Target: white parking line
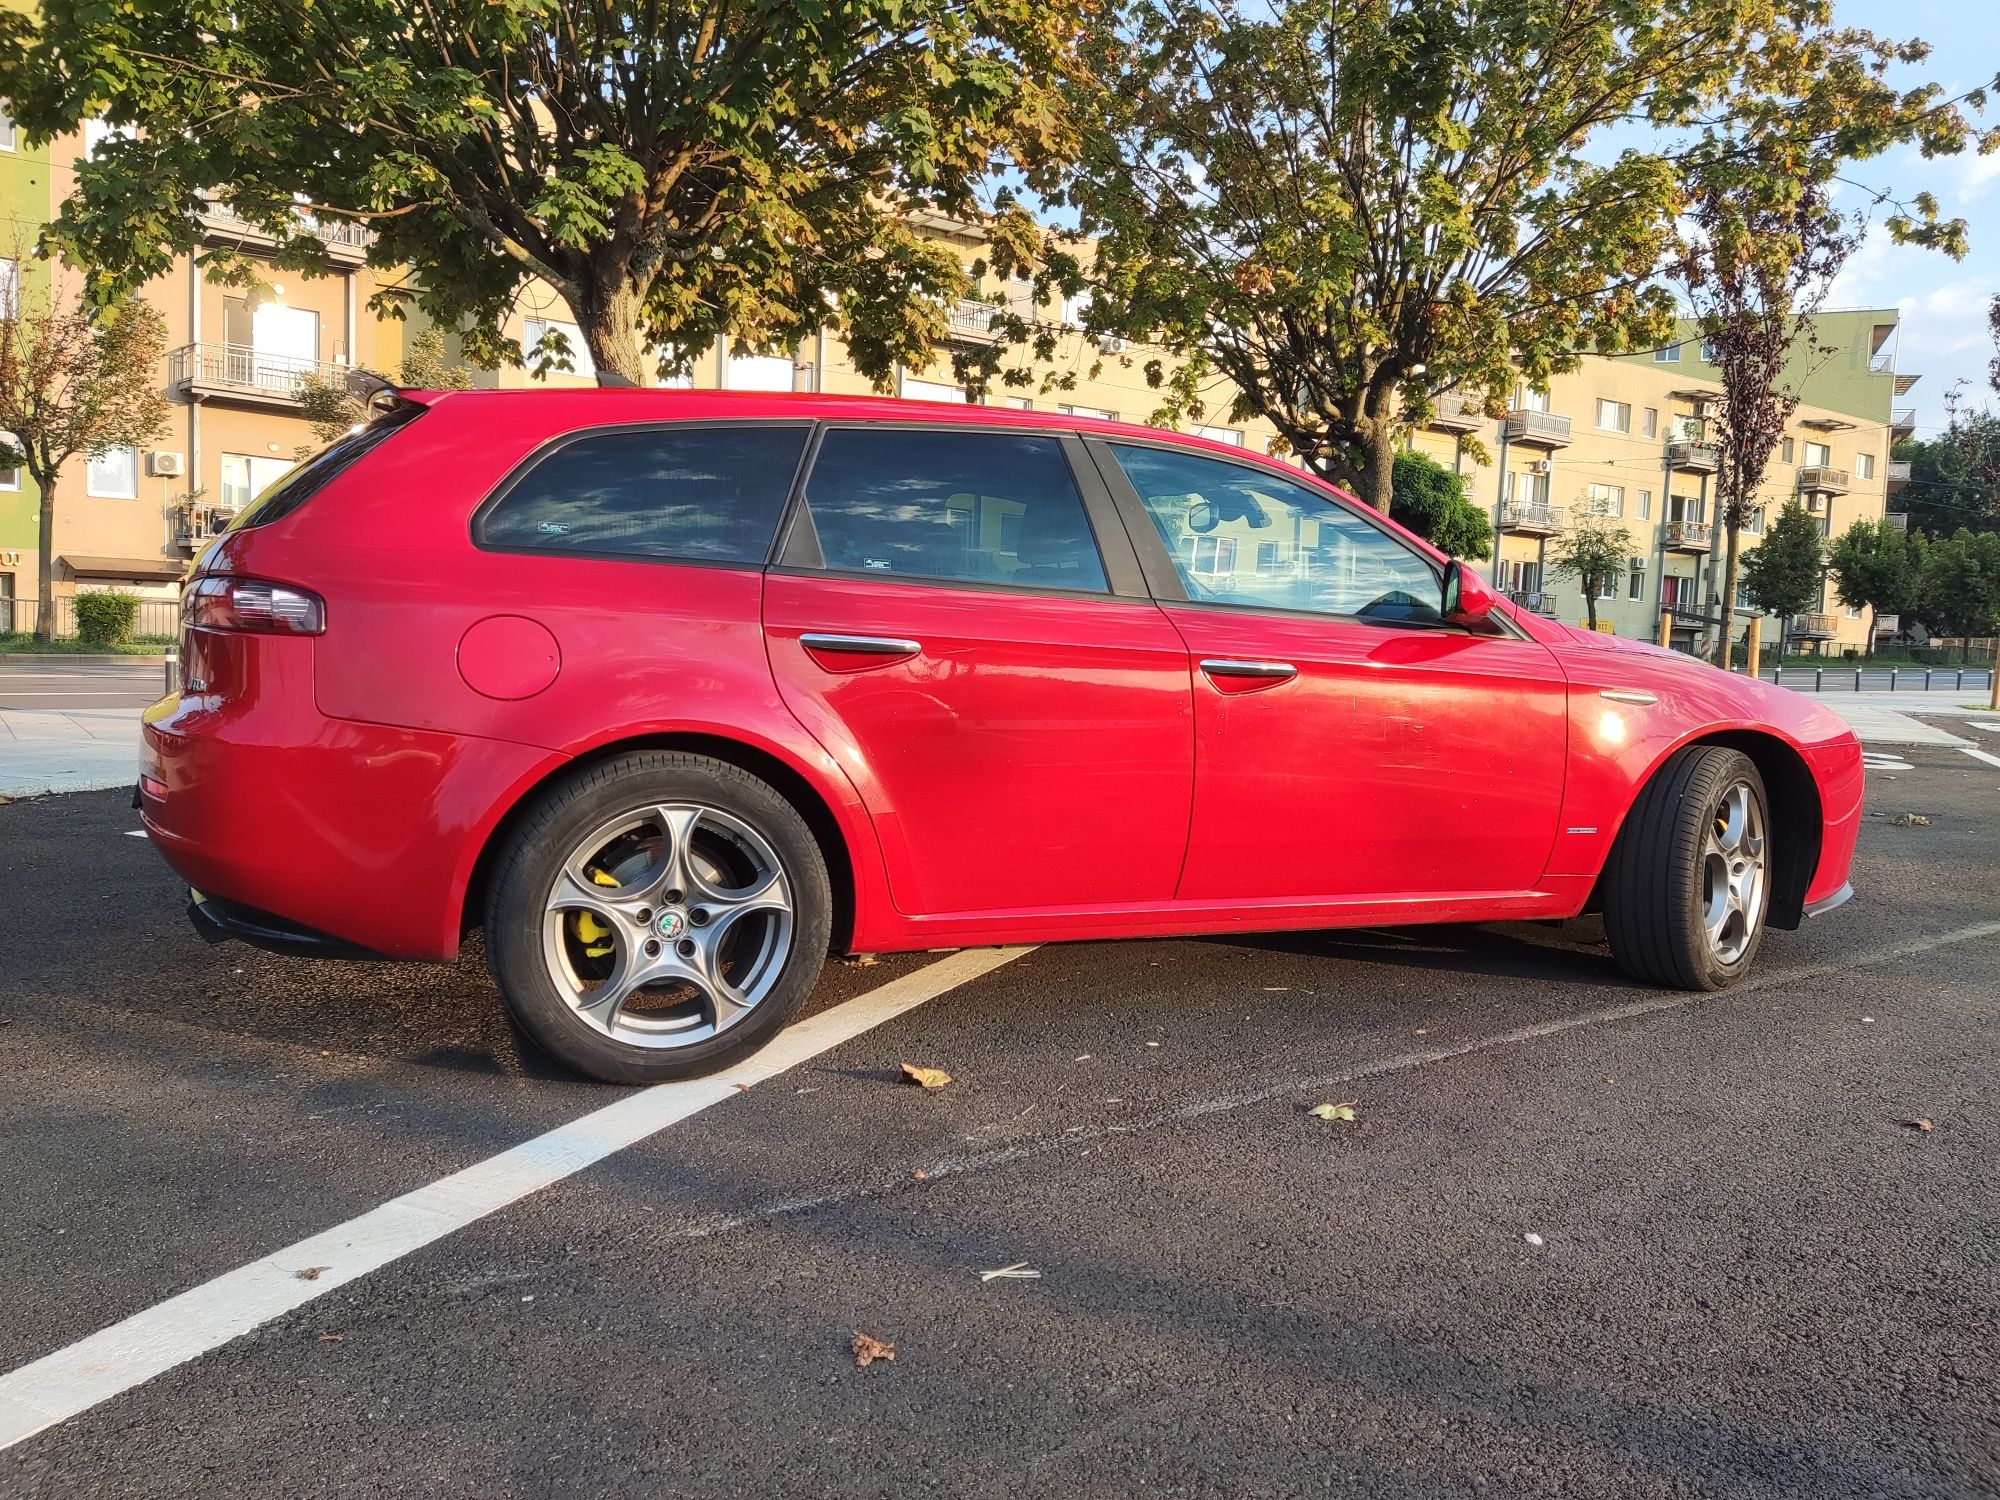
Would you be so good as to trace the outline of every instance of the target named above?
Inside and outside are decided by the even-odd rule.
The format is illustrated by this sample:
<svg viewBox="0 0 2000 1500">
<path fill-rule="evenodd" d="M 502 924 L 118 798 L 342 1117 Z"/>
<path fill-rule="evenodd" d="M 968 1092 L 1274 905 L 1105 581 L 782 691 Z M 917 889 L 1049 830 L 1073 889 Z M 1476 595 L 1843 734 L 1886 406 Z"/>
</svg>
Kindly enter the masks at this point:
<svg viewBox="0 0 2000 1500">
<path fill-rule="evenodd" d="M 654 1134 L 1032 951 L 1027 947 L 960 951 L 790 1027 L 754 1056 L 724 1073 L 627 1094 L 619 1101 L 165 1301 L 0 1378 L 0 1449 L 4 1449 L 404 1256 Z M 323 1268 L 309 1281 L 297 1274 L 313 1266 Z"/>
<path fill-rule="evenodd" d="M 1965 754 L 1994 766 L 2000 767 L 2000 756 L 1969 746 L 1962 746 L 1962 750 Z"/>
</svg>

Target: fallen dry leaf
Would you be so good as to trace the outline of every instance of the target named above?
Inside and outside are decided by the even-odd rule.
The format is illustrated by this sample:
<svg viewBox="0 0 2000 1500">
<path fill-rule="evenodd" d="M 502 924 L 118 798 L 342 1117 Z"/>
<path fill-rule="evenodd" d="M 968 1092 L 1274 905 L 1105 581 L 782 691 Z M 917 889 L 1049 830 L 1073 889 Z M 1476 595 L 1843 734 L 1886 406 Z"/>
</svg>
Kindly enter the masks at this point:
<svg viewBox="0 0 2000 1500">
<path fill-rule="evenodd" d="M 326 1266 L 312 1266 L 297 1270 L 294 1274 L 297 1279 L 309 1281 L 316 1281 L 322 1273 L 331 1268 Z"/>
<path fill-rule="evenodd" d="M 1914 813 L 1903 813 L 1891 819 L 1892 826 L 1929 826 L 1931 821 L 1928 816 Z"/>
<path fill-rule="evenodd" d="M 1307 1111 L 1312 1117 L 1329 1122 L 1354 1122 L 1357 1118 L 1354 1102 L 1344 1102 L 1339 1104 L 1323 1103 Z"/>
<path fill-rule="evenodd" d="M 321 1333 L 318 1337 L 318 1342 L 339 1342 L 344 1341 L 344 1335 L 336 1333 Z"/>
<path fill-rule="evenodd" d="M 995 1279 L 1039 1279 L 1042 1273 L 1025 1262 L 1020 1262 L 998 1269 L 979 1273 L 982 1282 L 989 1282 Z"/>
<path fill-rule="evenodd" d="M 907 1080 L 927 1090 L 939 1090 L 953 1081 L 949 1074 L 940 1069 L 925 1067 L 906 1062 L 901 1065 L 903 1075 Z"/>
<path fill-rule="evenodd" d="M 857 1367 L 865 1367 L 877 1360 L 893 1362 L 897 1354 L 892 1344 L 856 1330 L 853 1337 L 852 1346 Z"/>
<path fill-rule="evenodd" d="M 1913 1118 L 1902 1122 L 1906 1127 L 1915 1129 L 1921 1132 L 1929 1133 L 1935 1129 L 1933 1121 L 1928 1118 Z"/>
</svg>

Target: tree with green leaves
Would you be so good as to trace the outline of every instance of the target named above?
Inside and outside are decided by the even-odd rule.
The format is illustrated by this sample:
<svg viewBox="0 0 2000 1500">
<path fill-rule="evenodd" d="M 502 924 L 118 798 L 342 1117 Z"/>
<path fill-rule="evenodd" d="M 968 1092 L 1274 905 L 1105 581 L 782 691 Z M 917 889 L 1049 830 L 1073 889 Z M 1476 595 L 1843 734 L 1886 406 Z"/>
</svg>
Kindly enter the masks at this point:
<svg viewBox="0 0 2000 1500">
<path fill-rule="evenodd" d="M 1062 86 L 1082 80 L 1083 8 L 1022 0 L 606 0 L 293 0 L 246 5 L 227 0 L 44 0 L 36 17 L 0 11 L 0 98 L 36 141 L 98 116 L 121 128 L 85 161 L 52 237 L 91 273 L 92 296 L 111 303 L 201 245 L 200 213 L 211 196 L 277 241 L 270 263 L 312 274 L 330 265 L 316 225 L 328 219 L 368 225 L 372 266 L 408 268 L 412 296 L 434 323 L 463 329 L 468 358 L 487 364 L 521 355 L 503 331 L 518 292 L 539 280 L 562 293 L 599 372 L 629 380 L 680 369 L 723 333 L 747 348 L 788 350 L 830 324 L 865 375 L 885 383 L 899 362 L 923 366 L 946 334 L 948 301 L 968 284 L 958 255 L 920 232 L 913 214 L 975 215 L 997 167 L 1033 188 L 1069 154 L 1076 138 Z M 211 250 L 211 272 L 250 280 L 254 263 Z"/>
<path fill-rule="evenodd" d="M 1916 614 L 1932 631 L 1961 641 L 1961 660 L 1970 660 L 1971 639 L 2000 631 L 2000 534 L 1959 530 L 1950 537 L 1931 540 L 1922 548 L 1922 563 L 1917 588 Z"/>
<path fill-rule="evenodd" d="M 1575 523 L 1551 544 L 1547 555 L 1551 571 L 1557 575 L 1576 578 L 1583 592 L 1589 629 L 1597 630 L 1597 600 L 1614 592 L 1635 546 L 1630 531 L 1606 517 L 1586 516 Z"/>
<path fill-rule="evenodd" d="M 1826 546 L 1819 520 L 1794 500 L 1787 502 L 1771 522 L 1762 543 L 1742 557 L 1741 581 L 1755 607 L 1781 619 L 1781 658 L 1788 643 L 1794 617 L 1811 609 L 1821 599 L 1826 573 Z"/>
<path fill-rule="evenodd" d="M 1852 608 L 1867 608 L 1870 619 L 1867 654 L 1873 655 L 1876 619 L 1883 613 L 1903 614 L 1915 607 L 1918 574 L 1909 536 L 1903 530 L 1884 519 L 1857 521 L 1833 543 L 1829 556 L 1830 571 L 1840 603 Z"/>
<path fill-rule="evenodd" d="M 1754 115 L 1763 131 L 1794 118 L 1787 149 L 1841 163 L 1917 138 L 1927 153 L 1959 151 L 1972 139 L 1966 108 L 1929 84 L 1899 92 L 1882 75 L 1889 63 L 1918 61 L 1927 49 L 1833 26 L 1828 0 L 1629 0 L 1591 6 L 1568 0 L 1132 0 L 1119 25 L 1109 107 L 1064 195 L 1093 244 L 1090 330 L 1155 341 L 1179 362 L 1149 364 L 1168 414 L 1193 411 L 1216 372 L 1238 388 L 1232 418 L 1263 415 L 1307 465 L 1387 510 L 1398 435 L 1430 418 L 1440 392 L 1472 392 L 1498 415 L 1518 381 L 1541 389 L 1583 355 L 1663 343 L 1673 329 L 1674 294 L 1663 280 L 1694 185 L 1712 178 L 1797 174 L 1781 152 L 1745 155 L 1724 122 Z M 1963 224 L 1937 222 L 1935 203 L 1919 197 L 1887 220 L 1898 236 L 1961 243 Z M 1626 131 L 1624 149 L 1602 149 L 1611 131 Z"/>
<path fill-rule="evenodd" d="M 39 490 L 38 583 L 34 636 L 42 644 L 53 639 L 54 536 L 62 469 L 78 456 L 95 457 L 116 446 L 138 446 L 154 440 L 165 424 L 169 408 L 159 389 L 166 339 L 165 322 L 153 307 L 137 300 L 111 314 L 84 307 L 71 289 L 58 285 L 39 291 L 22 291 L 18 304 L 0 307 L 0 428 L 13 436 L 12 450 L 0 462 L 23 469 Z"/>
<path fill-rule="evenodd" d="M 1494 531 L 1487 514 L 1467 498 L 1462 477 L 1423 453 L 1405 449 L 1395 455 L 1390 517 L 1453 557 L 1476 560 L 1490 558 Z"/>
<path fill-rule="evenodd" d="M 301 413 L 308 421 L 320 447 L 331 443 L 367 417 L 365 405 L 345 381 L 334 381 L 309 374 L 301 379 L 299 390 Z M 449 358 L 443 333 L 434 327 L 417 331 L 407 343 L 399 371 L 401 388 L 415 390 L 459 390 L 471 387 L 472 373 L 465 365 Z M 312 447 L 299 450 L 300 459 L 310 456 Z"/>
<path fill-rule="evenodd" d="M 1908 515 L 1910 530 L 1934 537 L 1947 537 L 1962 527 L 1977 532 L 2000 531 L 2000 415 L 1989 410 L 1954 408 L 1949 415 L 1947 429 L 1936 438 L 1914 438 L 1895 445 L 1892 457 L 1910 463 L 1910 478 L 1904 490 L 1891 501 Z"/>
</svg>

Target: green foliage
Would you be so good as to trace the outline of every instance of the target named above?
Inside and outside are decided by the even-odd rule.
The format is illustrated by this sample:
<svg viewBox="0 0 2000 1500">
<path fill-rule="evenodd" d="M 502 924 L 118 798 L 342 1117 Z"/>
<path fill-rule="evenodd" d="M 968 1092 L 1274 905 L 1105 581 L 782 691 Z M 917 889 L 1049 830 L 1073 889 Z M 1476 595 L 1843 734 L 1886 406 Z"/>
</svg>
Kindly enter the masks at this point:
<svg viewBox="0 0 2000 1500">
<path fill-rule="evenodd" d="M 1977 532 L 2000 532 L 2000 415 L 1988 410 L 1954 411 L 1946 431 L 1935 438 L 1910 440 L 1895 446 L 1894 457 L 1911 463 L 1910 483 L 1891 503 L 1907 512 L 1910 529 L 1932 537 L 1946 537 L 1962 527 Z"/>
<path fill-rule="evenodd" d="M 1462 477 L 1426 455 L 1408 449 L 1395 454 L 1390 517 L 1453 557 L 1476 560 L 1490 558 L 1493 535 L 1490 519 L 1466 497 Z"/>
<path fill-rule="evenodd" d="M 1826 573 L 1826 547 L 1819 520 L 1794 501 L 1786 504 L 1771 522 L 1760 545 L 1744 554 L 1741 567 L 1742 582 L 1753 604 L 1762 611 L 1788 618 L 1811 609 L 1821 596 Z"/>
<path fill-rule="evenodd" d="M 1596 604 L 1599 596 L 1610 593 L 1624 573 L 1635 546 L 1630 531 L 1607 517 L 1584 517 L 1576 522 L 1550 545 L 1547 555 L 1548 566 L 1553 575 L 1577 578 L 1584 595 L 1589 626 L 1596 629 Z"/>
<path fill-rule="evenodd" d="M 1160 376 L 1169 414 L 1195 413 L 1213 373 L 1228 375 L 1242 393 L 1231 415 L 1263 414 L 1306 462 L 1386 509 L 1396 437 L 1431 415 L 1439 391 L 1477 391 L 1496 412 L 1519 380 L 1540 388 L 1586 353 L 1646 346 L 1669 336 L 1675 307 L 1662 275 L 1679 243 L 1679 220 L 1696 182 L 1714 181 L 1746 202 L 1782 197 L 1804 152 L 1836 165 L 1916 136 L 1928 151 L 1957 151 L 1970 139 L 1960 108 L 1929 85 L 1901 94 L 1883 80 L 1877 65 L 1920 58 L 1922 50 L 1831 25 L 1825 0 L 1631 0 L 1585 7 L 1568 0 L 1492 0 L 1454 6 L 1413 0 L 1132 0 L 1107 92 L 1111 101 L 1066 195 L 1095 244 L 1093 329 L 1155 340 L 1187 361 L 1177 377 Z M 1912 237 L 1952 238 L 1915 208 L 1899 216 Z M 1773 144 L 1741 155 L 1744 135 Z M 1605 149 L 1614 130 L 1633 144 Z"/>
<path fill-rule="evenodd" d="M 1994 633 L 2000 626 L 2000 533 L 1976 533 L 1962 528 L 1946 539 L 1923 539 L 1917 548 L 1920 557 L 1915 614 L 1933 631 L 1965 640 Z"/>
<path fill-rule="evenodd" d="M 139 598 L 126 592 L 111 590 L 80 593 L 74 599 L 78 637 L 92 647 L 112 647 L 125 642 L 130 636 L 137 617 Z"/>
<path fill-rule="evenodd" d="M 1857 521 L 1834 544 L 1828 557 L 1838 599 L 1848 607 L 1869 609 L 1872 615 L 1906 612 L 1915 606 L 1919 573 L 1909 536 L 1886 520 L 1874 521 Z"/>
<path fill-rule="evenodd" d="M 364 404 L 350 393 L 344 381 L 325 380 L 308 373 L 299 383 L 300 406 L 318 442 L 297 450 L 300 459 L 335 440 L 367 416 Z M 457 390 L 470 388 L 473 376 L 467 367 L 449 358 L 442 332 L 433 327 L 415 332 L 406 346 L 398 384 L 410 390 Z"/>
<path fill-rule="evenodd" d="M 411 272 L 390 311 L 411 299 L 435 323 L 464 330 L 467 357 L 484 364 L 520 357 L 503 328 L 523 283 L 540 278 L 566 298 L 599 369 L 640 380 L 649 361 L 672 371 L 725 332 L 752 348 L 790 349 L 829 321 L 870 376 L 886 381 L 897 362 L 923 365 L 945 330 L 942 303 L 967 283 L 956 253 L 919 235 L 912 211 L 977 217 L 979 191 L 998 167 L 1035 190 L 1076 141 L 1059 86 L 1086 74 L 1078 55 L 1087 7 L 1004 0 L 443 0 L 412 7 L 356 0 L 241 5 L 230 0 L 45 0 L 38 20 L 0 16 L 0 96 L 36 142 L 96 114 L 134 131 L 97 148 L 54 228 L 54 239 L 92 272 L 92 296 L 110 303 L 200 246 L 200 195 L 211 194 L 276 238 L 275 265 L 308 272 L 329 270 L 323 221 L 359 222 L 374 231 L 369 263 Z M 252 261 L 211 249 L 210 274 L 246 280 Z"/>
</svg>

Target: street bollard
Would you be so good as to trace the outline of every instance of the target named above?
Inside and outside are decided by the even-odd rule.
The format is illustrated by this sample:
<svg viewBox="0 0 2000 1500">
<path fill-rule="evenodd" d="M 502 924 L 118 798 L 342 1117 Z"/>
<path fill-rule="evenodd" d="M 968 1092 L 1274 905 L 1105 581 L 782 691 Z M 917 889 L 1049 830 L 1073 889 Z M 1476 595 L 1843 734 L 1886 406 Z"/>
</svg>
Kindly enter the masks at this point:
<svg viewBox="0 0 2000 1500">
<path fill-rule="evenodd" d="M 1931 688 L 1932 682 L 1932 669 L 1926 667 L 1924 674 L 1924 689 L 1927 693 Z"/>
<path fill-rule="evenodd" d="M 178 690 L 178 656 L 176 651 L 169 651 L 165 654 L 163 671 L 164 679 L 164 694 L 173 695 Z"/>
<path fill-rule="evenodd" d="M 1814 668 L 1815 683 L 1814 692 L 1823 692 L 1824 668 Z"/>
<path fill-rule="evenodd" d="M 1897 691 L 1899 669 L 1891 667 L 1891 681 L 1890 688 L 1892 692 Z"/>
</svg>

